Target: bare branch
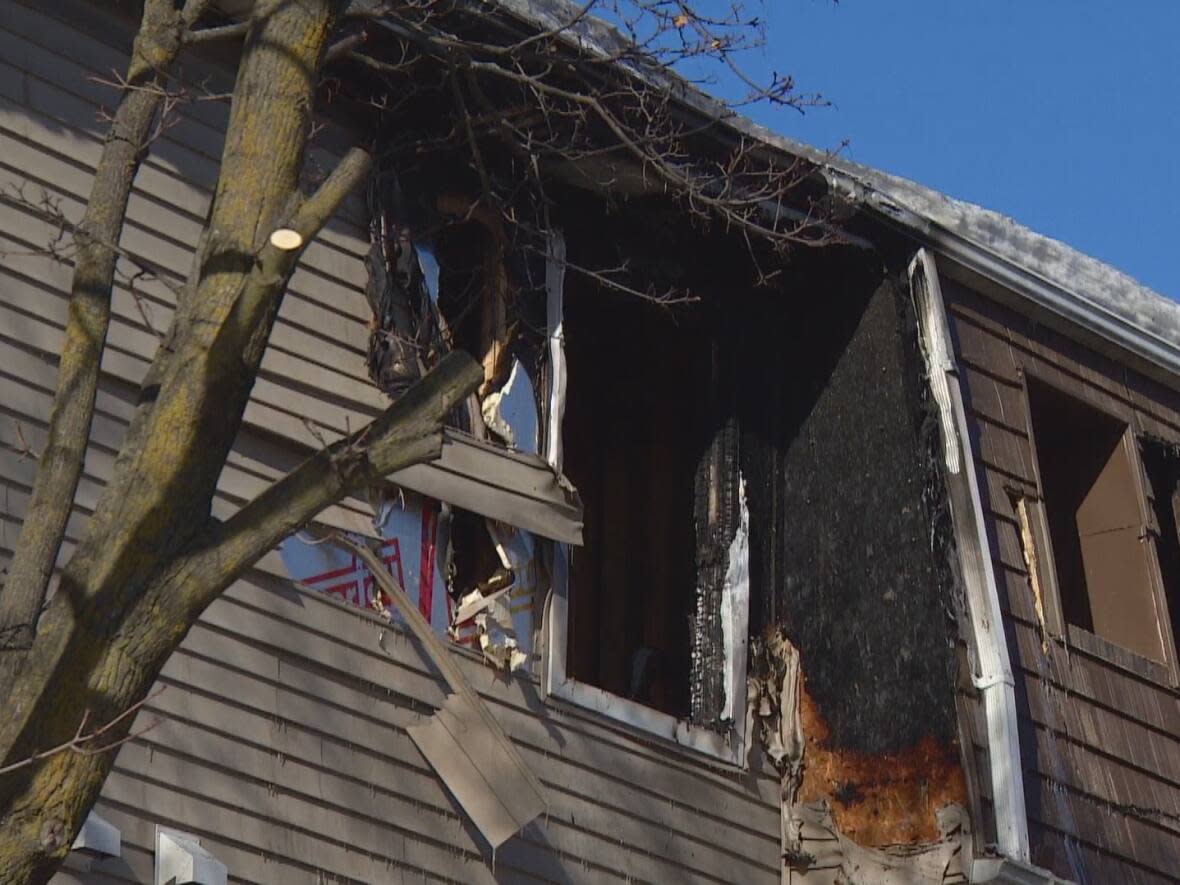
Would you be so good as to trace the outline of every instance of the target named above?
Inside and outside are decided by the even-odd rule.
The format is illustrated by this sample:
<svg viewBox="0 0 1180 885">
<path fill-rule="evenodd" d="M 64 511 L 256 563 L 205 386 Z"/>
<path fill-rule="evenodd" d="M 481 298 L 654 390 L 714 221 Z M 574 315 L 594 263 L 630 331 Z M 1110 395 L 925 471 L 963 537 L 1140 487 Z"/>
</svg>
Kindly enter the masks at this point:
<svg viewBox="0 0 1180 885">
<path fill-rule="evenodd" d="M 194 618 L 219 592 L 259 558 L 330 505 L 361 488 L 411 464 L 438 457 L 442 446 L 441 425 L 446 416 L 478 387 L 483 378 L 482 368 L 463 352 L 452 352 L 370 425 L 322 450 L 263 492 L 224 523 L 214 525 L 171 570 L 167 579 L 183 602 L 185 617 Z"/>
<path fill-rule="evenodd" d="M 75 233 L 78 242 L 70 305 L 47 444 L 41 457 L 27 512 L 36 515 L 23 523 L 7 578 L 0 592 L 0 635 L 11 637 L 4 647 L 27 647 L 31 642 L 79 481 L 92 418 L 102 354 L 110 321 L 112 287 L 118 254 L 109 244 L 118 243 L 132 185 L 162 99 L 148 90 L 125 89 L 99 161 L 85 215 Z M 140 31 L 137 35 L 127 77 L 130 85 L 157 83 L 176 56 L 184 23 L 205 9 L 206 0 L 190 0 L 179 14 L 170 0 L 150 0 L 145 5 Z"/>
<path fill-rule="evenodd" d="M 89 710 L 84 711 L 81 721 L 73 738 L 56 746 L 37 753 L 18 761 L 0 768 L 0 776 L 4 775 L 61 753 L 68 752 L 83 756 L 88 756 L 109 752 L 139 737 L 159 725 L 161 720 L 157 719 L 135 732 L 129 733 L 109 743 L 97 745 L 97 741 L 125 721 L 133 717 L 147 704 L 165 690 L 167 686 L 160 686 L 156 691 L 137 702 L 97 729 L 87 732 L 90 714 Z"/>
<path fill-rule="evenodd" d="M 224 40 L 242 39 L 249 32 L 250 21 L 244 21 L 223 26 L 185 31 L 183 38 L 184 44 L 195 45 L 204 44 Z"/>
</svg>

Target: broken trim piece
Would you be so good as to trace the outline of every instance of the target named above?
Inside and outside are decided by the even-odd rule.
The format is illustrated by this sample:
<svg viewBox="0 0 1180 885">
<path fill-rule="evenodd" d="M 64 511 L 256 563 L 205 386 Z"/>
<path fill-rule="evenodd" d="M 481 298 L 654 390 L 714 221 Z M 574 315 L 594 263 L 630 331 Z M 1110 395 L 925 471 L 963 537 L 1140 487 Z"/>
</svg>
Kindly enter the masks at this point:
<svg viewBox="0 0 1180 885">
<path fill-rule="evenodd" d="M 1014 684 L 976 472 L 974 467 L 960 385 L 955 365 L 949 357 L 953 349 L 934 256 L 921 248 L 911 263 L 909 272 L 924 356 L 932 389 L 945 382 L 951 409 L 941 413 L 943 439 L 957 451 L 955 462 L 967 466 L 955 473 L 948 458 L 947 488 L 972 632 L 969 638 L 974 664 L 973 683 L 983 697 L 988 733 L 988 747 L 999 853 L 1023 864 L 1029 860 L 1029 840 L 1017 726 Z M 936 361 L 936 354 L 946 354 L 946 360 Z"/>
<path fill-rule="evenodd" d="M 433 462 L 417 464 L 389 475 L 388 479 L 397 485 L 470 511 L 563 543 L 582 545 L 582 505 L 577 493 L 568 482 L 537 456 L 506 450 L 449 428 L 444 430 L 441 456 Z"/>
<path fill-rule="evenodd" d="M 339 535 L 335 541 L 351 550 L 362 560 L 390 599 L 445 681 L 450 693 L 435 715 L 425 722 L 408 728 L 410 737 L 478 829 L 494 849 L 548 810 L 544 789 L 461 670 L 450 651 L 371 548 Z"/>
<path fill-rule="evenodd" d="M 738 700 L 747 696 L 746 675 L 749 642 L 748 619 L 750 589 L 749 568 L 749 510 L 747 505 L 745 480 L 739 471 L 738 492 L 739 524 L 729 548 L 721 602 L 721 618 L 724 660 L 728 672 L 724 686 L 725 697 L 721 715 L 722 720 L 737 720 Z M 746 717 L 743 709 L 740 719 L 744 722 Z"/>
<path fill-rule="evenodd" d="M 563 458 L 561 431 L 565 405 L 567 374 L 564 346 L 563 312 L 564 308 L 564 285 L 566 246 L 564 237 L 560 231 L 552 231 L 549 237 L 546 270 L 547 310 L 547 331 L 550 373 L 549 394 L 545 439 L 545 456 L 547 461 L 556 472 L 560 474 Z"/>
</svg>

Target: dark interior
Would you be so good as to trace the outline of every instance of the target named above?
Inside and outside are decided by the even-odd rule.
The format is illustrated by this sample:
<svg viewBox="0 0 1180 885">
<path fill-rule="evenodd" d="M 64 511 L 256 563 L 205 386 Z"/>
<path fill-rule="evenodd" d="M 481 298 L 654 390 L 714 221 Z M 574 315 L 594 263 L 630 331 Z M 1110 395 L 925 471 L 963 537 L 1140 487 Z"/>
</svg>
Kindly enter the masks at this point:
<svg viewBox="0 0 1180 885">
<path fill-rule="evenodd" d="M 568 668 L 574 678 L 680 717 L 689 715 L 691 663 L 690 620 L 696 606 L 696 575 L 694 551 L 694 481 L 707 430 L 710 348 L 699 316 L 691 309 L 668 310 L 646 305 L 631 296 L 619 296 L 570 276 L 565 308 L 566 349 L 569 369 L 564 430 L 566 472 L 582 496 L 585 514 L 584 547 L 572 549 Z"/>
<path fill-rule="evenodd" d="M 1151 582 L 1134 463 L 1126 441 L 1127 424 L 1032 378 L 1028 386 L 1036 450 L 1064 620 L 1140 654 L 1158 660 L 1163 658 Z"/>
</svg>

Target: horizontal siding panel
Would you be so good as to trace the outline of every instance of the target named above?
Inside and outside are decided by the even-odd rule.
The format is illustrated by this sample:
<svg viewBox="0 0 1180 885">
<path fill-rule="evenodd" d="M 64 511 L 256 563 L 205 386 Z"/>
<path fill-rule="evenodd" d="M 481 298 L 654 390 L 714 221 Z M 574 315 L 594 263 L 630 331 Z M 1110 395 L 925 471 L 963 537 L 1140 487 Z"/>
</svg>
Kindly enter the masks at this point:
<svg viewBox="0 0 1180 885">
<path fill-rule="evenodd" d="M 330 767 L 308 765 L 288 755 L 248 748 L 232 737 L 219 738 L 189 724 L 167 723 L 147 734 L 141 746 L 126 749 L 118 762 L 122 767 L 163 783 L 200 784 L 200 795 L 233 804 L 238 798 L 240 782 L 249 782 L 257 798 L 244 806 L 254 813 L 273 818 L 279 825 L 310 829 L 346 841 L 354 818 L 385 824 L 411 838 L 463 851 L 479 858 L 479 842 L 440 787 L 436 787 L 441 808 L 398 794 L 403 779 L 365 781 L 354 775 L 351 757 Z M 542 825 L 546 839 L 538 843 L 530 827 L 519 839 L 521 854 L 547 852 L 546 841 L 558 849 L 589 838 L 615 845 L 623 851 L 615 855 L 617 871 L 624 876 L 657 881 L 689 876 L 696 870 L 723 881 L 733 875 L 743 881 L 772 877 L 775 870 L 752 870 L 742 856 L 719 853 L 703 843 L 688 840 L 644 818 L 601 807 L 546 782 L 552 806 Z M 380 846 L 357 846 L 378 853 Z M 159 729 L 171 724 L 173 729 L 162 734 Z M 591 853 L 606 856 L 601 846 Z"/>
<path fill-rule="evenodd" d="M 21 452 L 22 436 L 35 453 L 43 450 L 47 434 L 47 426 L 35 416 L 46 415 L 52 400 L 51 395 L 14 382 L 6 391 L 3 404 L 9 420 L 0 420 L 0 476 L 14 486 L 14 496 L 6 510 L 14 521 L 23 518 L 36 467 L 36 459 Z M 216 507 L 219 517 L 225 518 L 303 460 L 298 453 L 286 452 L 244 431 L 234 446 L 247 453 L 231 452 L 220 478 Z M 127 425 L 110 419 L 94 421 L 83 473 L 75 499 L 75 507 L 86 517 L 93 511 L 103 488 L 112 475 L 118 443 Z M 350 498 L 321 512 L 316 521 L 349 531 L 372 532 L 372 510 L 357 498 Z M 75 541 L 81 536 L 70 532 L 67 537 Z"/>
<path fill-rule="evenodd" d="M 386 627 L 375 615 L 307 591 L 293 589 L 278 582 L 249 581 L 238 583 L 224 599 L 232 603 L 337 640 L 339 644 L 363 655 L 427 674 L 427 670 L 410 639 L 398 631 L 389 633 L 388 654 L 382 654 L 365 638 L 367 634 L 358 631 L 355 621 L 374 629 Z M 778 778 L 768 764 L 759 769 L 757 782 L 751 783 L 747 777 L 711 766 L 706 759 L 700 766 L 694 756 L 691 764 L 680 761 L 691 755 L 686 751 L 668 751 L 663 742 L 636 747 L 637 732 L 616 727 L 603 717 L 579 713 L 577 708 L 564 706 L 545 709 L 547 715 L 564 720 L 579 720 L 581 730 L 598 741 L 616 741 L 619 747 L 643 754 L 654 762 L 684 771 L 742 795 L 753 789 L 762 802 L 778 812 Z M 501 673 L 478 664 L 478 655 L 463 656 L 464 666 L 469 668 L 468 677 L 478 689 L 502 698 L 522 710 L 538 710 L 537 699 L 530 689 L 526 694 L 524 678 L 504 679 Z"/>
<path fill-rule="evenodd" d="M 46 247 L 57 234 L 54 226 L 19 208 L 0 203 L 0 231 L 9 237 L 8 242 L 0 241 L 0 252 L 6 253 L 5 268 L 13 274 L 20 273 L 6 288 L 6 301 L 12 305 L 64 325 L 66 302 L 72 269 L 46 255 L 29 255 L 28 251 Z M 352 353 L 347 364 L 354 368 L 354 375 L 348 375 L 309 361 L 282 348 L 284 332 L 264 354 L 262 371 L 271 377 L 289 378 L 304 385 L 321 389 L 325 394 L 356 409 L 375 412 L 385 408 L 389 401 L 358 371 L 364 367 L 363 358 Z M 153 287 L 156 297 L 154 305 L 142 297 L 137 298 L 121 286 L 116 287 L 112 301 L 113 321 L 109 340 L 150 361 L 172 318 L 175 293 L 158 283 Z M 121 241 L 126 249 L 139 256 L 159 256 L 162 252 L 149 242 L 132 245 L 136 240 L 154 236 L 128 225 Z M 357 322 L 337 330 L 354 332 L 358 342 L 367 340 L 367 330 Z M 188 250 L 179 250 L 186 269 L 192 258 Z M 325 331 L 331 331 L 330 318 L 324 317 Z M 0 189 L 5 185 L 6 176 L 0 170 Z M 45 299 L 46 292 L 57 294 L 57 298 Z M 152 327 L 145 326 L 145 317 L 151 318 Z M 81 217 L 82 207 L 78 204 L 76 214 Z"/>
<path fill-rule="evenodd" d="M 72 32 L 69 58 L 62 56 L 54 42 L 45 40 L 47 34 L 59 34 L 62 27 L 72 27 L 75 23 L 68 13 L 56 16 L 54 8 L 19 3 L 7 3 L 0 11 L 0 31 L 8 54 L 0 55 L 12 65 L 17 57 L 27 70 L 98 108 L 113 104 L 117 93 L 101 81 L 110 81 L 126 69 L 131 32 L 109 27 L 109 18 L 104 20 L 102 32 L 94 35 Z M 228 118 L 228 101 L 182 101 L 174 115 L 177 121 L 155 143 L 153 153 L 169 155 L 176 150 L 192 152 L 190 145 L 201 145 L 207 169 L 212 172 L 206 183 L 211 189 L 221 148 L 221 134 Z M 233 72 L 206 63 L 192 53 L 182 56 L 181 66 L 191 94 L 224 93 L 233 88 Z M 329 168 L 335 157 L 314 143 L 309 150 L 310 161 L 322 168 Z M 84 120 L 83 129 L 102 129 L 97 113 Z M 199 217 L 206 215 L 204 209 L 193 212 Z"/>
<path fill-rule="evenodd" d="M 261 431 L 284 437 L 307 449 L 319 449 L 324 440 L 331 441 L 351 430 L 363 427 L 376 413 L 376 409 L 343 408 L 330 400 L 303 393 L 286 383 L 259 375 L 245 413 L 245 422 Z M 116 318 L 112 322 L 108 345 L 103 354 L 103 371 L 126 383 L 138 386 L 145 374 L 157 342 L 154 337 Z M 11 341 L 19 340 L 46 354 L 58 353 L 64 334 L 63 326 L 51 323 L 10 306 L 8 285 L 0 285 L 0 332 Z M 319 438 L 302 416 L 306 416 L 318 430 Z M 0 272 L 0 280 L 9 280 Z"/>
<path fill-rule="evenodd" d="M 494 882 L 482 859 L 468 858 L 460 852 L 437 852 L 418 841 L 401 837 L 387 828 L 355 821 L 349 840 L 338 840 L 310 831 L 283 826 L 230 804 L 215 802 L 168 784 L 155 783 L 115 767 L 104 786 L 103 799 L 109 805 L 124 810 L 117 823 L 128 827 L 126 839 L 144 847 L 152 846 L 155 822 L 199 836 L 203 846 L 231 868 L 241 880 L 264 883 L 277 881 L 274 874 L 294 867 L 313 873 L 340 876 L 363 882 L 409 881 Z M 388 847 L 377 856 L 358 846 L 378 842 L 384 835 Z M 277 869 L 268 862 L 269 856 L 286 860 Z M 256 798 L 244 787 L 243 800 Z M 132 823 L 137 817 L 143 822 L 138 828 Z M 437 872 L 431 869 L 432 862 L 440 864 Z M 315 881 L 304 874 L 301 881 Z"/>
<path fill-rule="evenodd" d="M 507 679 L 474 658 L 459 655 L 471 681 L 505 717 L 503 722 L 510 734 L 519 726 L 519 738 L 594 766 L 604 751 L 623 751 L 612 774 L 621 781 L 630 781 L 704 814 L 739 820 L 762 811 L 763 821 L 778 817 L 777 780 L 764 775 L 754 780 L 733 774 L 712 773 L 704 766 L 677 761 L 680 752 L 636 746 L 628 734 L 582 724 L 576 715 L 562 716 L 557 709 L 542 706 L 530 679 Z M 392 686 L 433 706 L 441 702 L 442 690 L 408 637 L 395 630 L 386 630 L 385 654 L 375 644 L 383 624 L 370 614 L 303 591 L 277 594 L 254 582 L 241 582 L 209 610 L 205 620 L 223 631 L 256 645 L 285 648 L 292 627 L 306 629 L 310 634 L 299 642 L 300 657 L 343 674 L 365 673 L 367 681 Z M 565 728 L 560 735 L 549 734 L 538 720 L 539 713 Z M 718 789 L 706 799 L 701 794 L 704 784 Z"/>
<path fill-rule="evenodd" d="M 985 466 L 997 469 L 1006 475 L 1005 478 L 1011 477 L 1028 486 L 1035 486 L 1035 474 L 1033 470 L 1033 456 L 1026 439 L 994 424 L 969 418 L 968 426 L 979 455 Z"/>
<path fill-rule="evenodd" d="M 1057 802 L 1068 803 L 1068 813 L 1054 810 L 1052 826 L 1124 862 L 1130 862 L 1162 875 L 1174 875 L 1177 868 L 1175 860 L 1180 856 L 1180 838 L 1121 813 L 1115 812 L 1081 795 L 1061 791 L 1040 778 L 1026 778 L 1026 800 L 1031 808 L 1052 809 Z M 1071 815 L 1072 821 L 1062 819 Z M 1038 818 L 1031 810 L 1030 817 Z"/>
<path fill-rule="evenodd" d="M 41 152 L 42 157 L 27 173 L 45 180 L 54 161 L 65 161 L 89 178 L 101 157 L 101 136 L 96 122 L 103 108 L 73 94 L 67 89 L 51 84 L 0 61 L 0 132 Z M 166 137 L 158 139 L 136 178 L 134 193 L 170 210 L 180 228 L 201 224 L 207 215 L 217 177 L 218 162 L 192 150 L 188 142 L 176 142 Z M 360 289 L 365 283 L 362 266 L 355 260 L 367 252 L 367 236 L 362 225 L 338 215 L 306 251 L 304 263 L 316 269 L 322 278 Z M 77 173 L 68 176 L 62 187 L 79 182 Z M 89 191 L 88 184 L 74 194 L 81 199 Z"/>
<path fill-rule="evenodd" d="M 1180 740 L 1180 708 L 1174 695 L 1167 690 L 1096 659 L 1075 651 L 1066 654 L 1059 644 L 1051 645 L 1051 664 L 1041 651 L 1039 634 L 1031 624 L 1013 621 L 1011 628 L 1014 632 L 1024 666 L 1038 678 L 1048 680 L 1055 690 L 1068 692 L 1086 704 L 1104 709 L 1145 729 Z"/>
<path fill-rule="evenodd" d="M 183 685 L 198 689 L 211 699 L 201 703 L 208 714 L 215 697 L 243 677 L 239 671 L 227 672 L 226 666 L 247 666 L 261 678 L 276 680 L 281 688 L 251 683 L 248 705 L 269 717 L 294 723 L 296 711 L 304 711 L 299 727 L 318 730 L 319 738 L 304 734 L 298 746 L 284 741 L 273 749 L 315 764 L 324 762 L 325 747 L 332 745 L 332 755 L 343 753 L 344 741 L 390 758 L 367 757 L 363 772 L 357 772 L 355 760 L 336 767 L 352 776 L 374 777 L 377 785 L 399 784 L 399 791 L 412 783 L 413 800 L 446 810 L 452 807 L 404 730 L 434 709 L 412 694 L 414 686 L 406 681 L 372 685 L 368 671 L 351 683 L 297 661 L 277 661 L 264 652 L 237 651 L 232 646 L 240 641 L 200 626 L 164 675 L 178 686 L 161 694 L 160 702 L 189 703 L 171 696 Z M 727 827 L 661 795 L 652 788 L 661 775 L 654 767 L 642 782 L 632 784 L 592 769 L 566 747 L 520 741 L 519 745 L 531 768 L 554 794 L 550 816 L 568 819 L 599 834 L 658 854 L 660 844 L 674 838 L 680 843 L 695 844 L 704 857 L 718 855 L 710 870 L 721 876 L 726 867 L 759 859 L 773 864 L 779 846 L 771 831 L 752 833 L 740 827 Z M 265 723 L 256 723 L 247 732 L 269 743 Z M 253 714 L 226 710 L 220 713 L 236 722 Z M 710 788 L 704 783 L 697 790 L 706 794 Z M 767 814 L 767 825 L 777 817 Z"/>
<path fill-rule="evenodd" d="M 1035 770 L 1045 780 L 1062 785 L 1077 793 L 1084 794 L 1097 803 L 1106 805 L 1113 811 L 1128 814 L 1169 833 L 1172 837 L 1180 838 L 1180 792 L 1171 785 L 1152 777 L 1086 745 L 1061 739 L 1041 724 L 1031 728 L 1030 755 L 1034 755 Z"/>
<path fill-rule="evenodd" d="M 1177 880 L 1158 871 L 1151 870 L 1133 862 L 1129 863 L 1092 845 L 1069 838 L 1061 831 L 1037 822 L 1031 822 L 1030 827 L 1030 840 L 1033 863 L 1051 870 L 1061 877 L 1075 881 L 1079 878 L 1071 864 L 1076 863 L 1090 883 L 1116 883 L 1128 885 L 1167 885 Z"/>
<path fill-rule="evenodd" d="M 966 388 L 966 406 L 978 416 L 1024 436 L 1028 436 L 1027 416 L 1023 390 L 1017 383 L 1003 381 L 991 374 L 986 374 L 970 364 L 966 364 L 959 376 Z"/>
<path fill-rule="evenodd" d="M 1031 584 L 1026 573 L 1022 570 L 1012 569 L 1005 564 L 993 561 L 994 571 L 997 581 L 1002 609 L 1005 615 L 1016 618 L 1027 624 L 1039 626 L 1039 619 L 1036 611 L 1035 600 Z"/>
<path fill-rule="evenodd" d="M 970 366 L 994 376 L 1003 383 L 1018 385 L 1020 381 L 1014 356 L 1005 338 L 981 326 L 971 314 L 967 314 L 957 305 L 952 305 L 948 313 L 953 340 L 956 345 L 956 357 Z"/>
<path fill-rule="evenodd" d="M 1110 759 L 1110 764 L 1132 766 L 1175 790 L 1179 785 L 1174 763 L 1178 750 L 1176 737 L 1152 730 L 1114 711 L 1097 706 L 1076 695 L 1065 695 L 1039 681 L 1027 680 L 1026 684 L 1030 716 L 1034 723 L 1066 734 L 1073 740 L 1098 749 Z M 1150 797 L 1143 797 L 1147 805 Z"/>
</svg>

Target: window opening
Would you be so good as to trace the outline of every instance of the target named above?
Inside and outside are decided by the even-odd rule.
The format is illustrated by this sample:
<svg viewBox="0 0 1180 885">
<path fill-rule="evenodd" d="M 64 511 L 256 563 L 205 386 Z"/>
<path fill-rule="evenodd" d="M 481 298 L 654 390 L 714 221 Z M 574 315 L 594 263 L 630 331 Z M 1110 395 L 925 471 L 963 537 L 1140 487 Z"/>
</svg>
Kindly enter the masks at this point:
<svg viewBox="0 0 1180 885">
<path fill-rule="evenodd" d="M 737 459 L 728 449 L 737 440 L 730 423 L 718 419 L 726 403 L 714 370 L 719 358 L 700 311 L 667 311 L 570 285 L 566 295 L 564 324 L 569 375 L 563 433 L 565 471 L 583 495 L 585 546 L 571 551 L 566 669 L 569 677 L 679 718 L 718 726 L 725 698 L 720 596 L 728 547 L 737 524 Z M 719 683 L 715 690 L 697 676 L 706 673 Z"/>
<path fill-rule="evenodd" d="M 1159 662 L 1164 659 L 1152 583 L 1150 553 L 1136 475 L 1137 464 L 1131 448 L 1134 442 L 1125 423 L 1045 384 L 1029 379 L 1028 390 L 1041 484 L 1065 622 L 1080 627 L 1120 646 Z"/>
</svg>

